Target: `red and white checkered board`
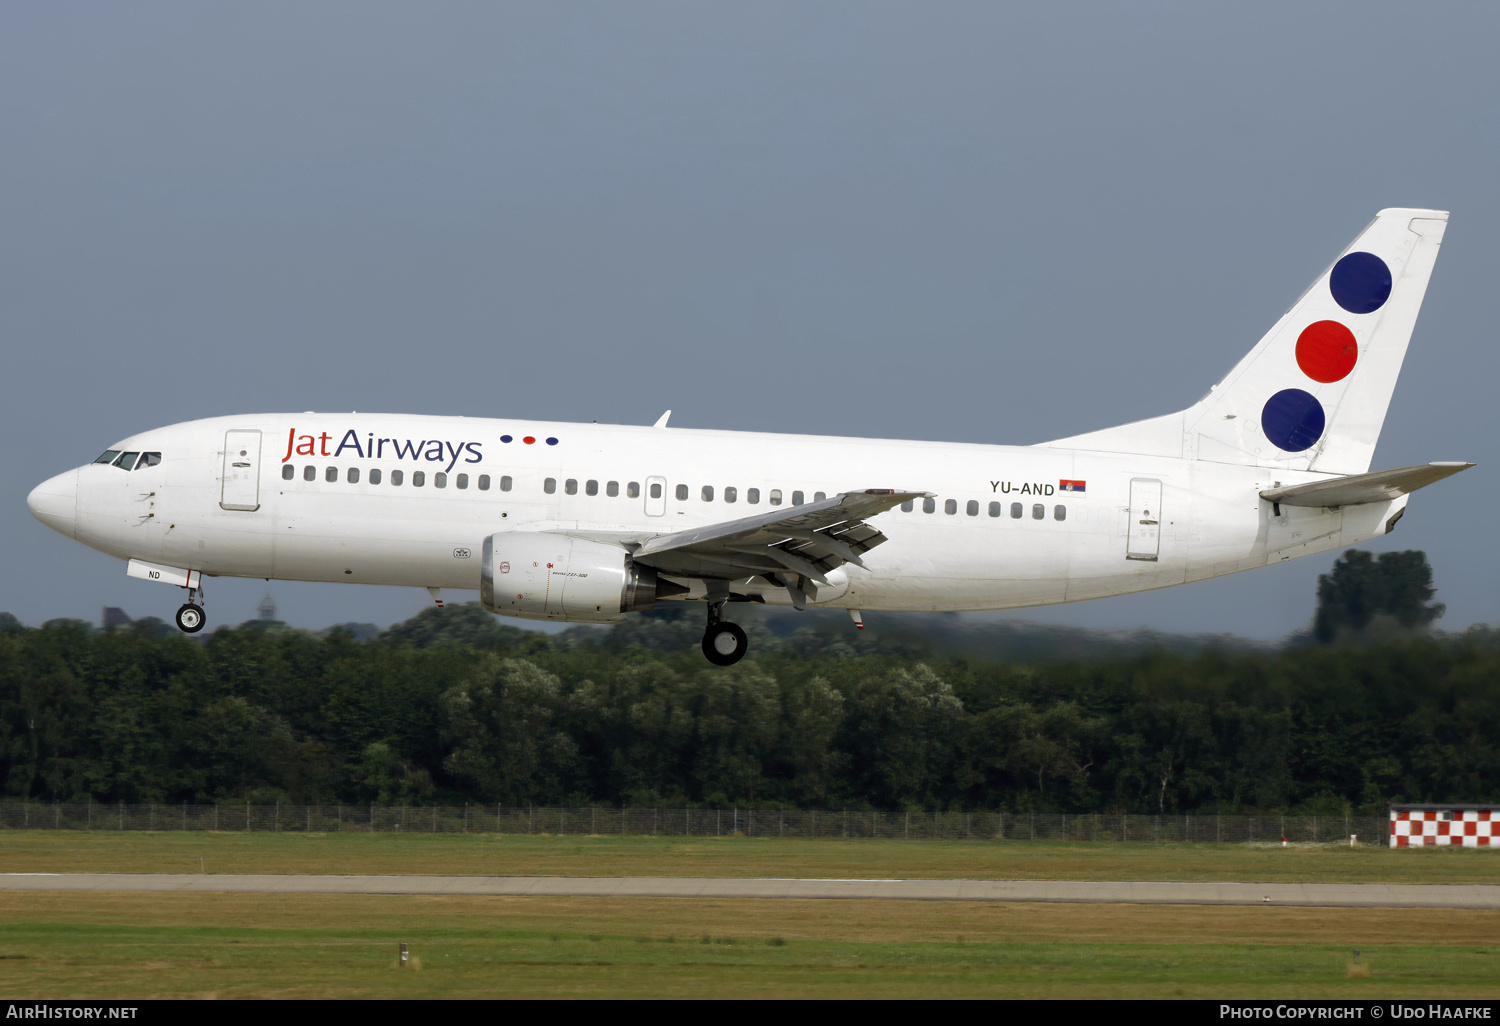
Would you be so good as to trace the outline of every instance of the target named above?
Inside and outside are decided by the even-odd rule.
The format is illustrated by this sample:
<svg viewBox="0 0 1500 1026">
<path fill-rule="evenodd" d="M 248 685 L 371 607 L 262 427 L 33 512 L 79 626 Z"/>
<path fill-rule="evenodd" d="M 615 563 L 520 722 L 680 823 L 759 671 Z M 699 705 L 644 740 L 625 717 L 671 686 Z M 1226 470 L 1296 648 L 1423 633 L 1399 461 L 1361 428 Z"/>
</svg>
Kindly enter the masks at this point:
<svg viewBox="0 0 1500 1026">
<path fill-rule="evenodd" d="M 1390 815 L 1390 847 L 1402 847 L 1423 845 L 1500 846 L 1500 813 L 1487 810 L 1467 810 L 1448 813 L 1437 811 L 1392 811 Z"/>
</svg>

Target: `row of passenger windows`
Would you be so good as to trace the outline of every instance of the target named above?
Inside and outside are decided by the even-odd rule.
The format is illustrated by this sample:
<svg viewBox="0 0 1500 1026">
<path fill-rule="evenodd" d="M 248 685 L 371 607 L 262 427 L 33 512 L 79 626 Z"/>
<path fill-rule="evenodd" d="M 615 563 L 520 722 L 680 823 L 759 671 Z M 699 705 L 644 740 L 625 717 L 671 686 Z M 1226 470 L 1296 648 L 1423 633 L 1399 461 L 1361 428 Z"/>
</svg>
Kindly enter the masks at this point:
<svg viewBox="0 0 1500 1026">
<path fill-rule="evenodd" d="M 625 487 L 626 498 L 638 498 L 641 493 L 640 484 L 636 482 L 628 482 Z M 616 481 L 607 481 L 604 486 L 605 494 L 610 497 L 617 497 L 620 493 L 620 484 Z M 600 485 L 597 480 L 588 480 L 585 484 L 585 494 L 592 496 L 599 495 Z M 569 478 L 563 486 L 567 495 L 578 494 L 578 480 Z M 545 493 L 552 494 L 556 493 L 557 481 L 553 478 L 546 478 L 543 485 Z M 661 484 L 651 484 L 651 493 L 653 498 L 659 498 L 661 494 Z"/>
<path fill-rule="evenodd" d="M 402 486 L 406 481 L 406 474 L 401 468 L 389 471 L 388 481 L 391 486 Z M 433 488 L 445 488 L 449 485 L 450 475 L 444 472 L 436 472 L 431 475 Z M 342 476 L 347 483 L 356 484 L 361 481 L 361 469 L 349 466 Z M 411 487 L 424 487 L 427 483 L 427 473 L 423 471 L 411 471 L 410 476 Z M 465 472 L 453 476 L 453 483 L 456 488 L 462 490 L 470 488 L 471 477 Z M 331 484 L 340 481 L 340 468 L 329 466 L 324 469 L 323 479 Z M 380 485 L 385 479 L 380 468 L 369 469 L 367 480 L 370 485 Z M 318 479 L 318 468 L 313 465 L 305 465 L 302 472 L 302 479 L 310 482 Z M 485 491 L 490 490 L 492 481 L 490 475 L 478 475 L 475 483 L 478 490 Z M 282 466 L 282 480 L 293 481 L 297 475 L 295 465 L 287 464 Z M 502 476 L 499 480 L 499 490 L 510 491 L 512 486 L 512 477 Z"/>
<path fill-rule="evenodd" d="M 379 485 L 386 479 L 392 487 L 405 484 L 406 474 L 402 469 L 391 470 L 385 479 L 379 468 L 369 470 L 367 480 L 370 485 Z M 596 497 L 601 490 L 601 482 L 592 478 L 582 483 L 583 494 Z M 642 496 L 641 483 L 632 481 L 624 485 L 624 495 L 632 500 Z M 350 467 L 343 471 L 341 479 L 352 485 L 361 481 L 361 469 Z M 602 484 L 604 495 L 616 498 L 622 492 L 619 481 L 607 481 Z M 740 500 L 740 490 L 732 485 L 722 489 L 723 502 L 734 503 Z M 341 480 L 339 467 L 328 466 L 323 469 L 322 478 L 330 484 Z M 302 479 L 310 483 L 319 479 L 319 469 L 314 464 L 302 467 Z M 424 487 L 427 483 L 427 473 L 413 470 L 409 475 L 411 487 Z M 744 491 L 744 500 L 749 504 L 759 504 L 763 494 L 759 488 L 749 488 Z M 770 489 L 766 497 L 771 506 L 779 506 L 785 501 L 782 489 Z M 441 471 L 431 474 L 433 487 L 444 488 L 449 485 L 449 475 Z M 565 479 L 562 490 L 569 496 L 580 493 L 579 479 Z M 457 489 L 468 489 L 471 480 L 468 474 L 461 473 L 453 476 L 453 483 Z M 678 501 L 689 501 L 691 494 L 688 484 L 678 484 L 674 490 Z M 699 492 L 701 501 L 710 502 L 715 500 L 716 488 L 705 484 Z M 558 480 L 550 477 L 543 480 L 543 491 L 548 495 L 557 493 Z M 282 468 L 282 480 L 291 481 L 297 477 L 295 465 L 285 464 Z M 663 499 L 663 484 L 653 481 L 649 486 L 650 498 Z M 492 477 L 480 474 L 475 482 L 479 491 L 490 490 Z M 506 493 L 512 489 L 512 477 L 502 475 L 499 479 L 499 490 Z M 803 505 L 805 500 L 804 491 L 791 491 L 791 505 Z M 825 500 L 826 492 L 814 492 L 814 501 Z"/>
<path fill-rule="evenodd" d="M 739 489 L 733 485 L 722 488 L 722 500 L 727 503 L 737 503 L 741 497 Z M 749 488 L 744 490 L 744 500 L 748 505 L 760 504 L 763 495 L 759 488 Z M 698 493 L 702 502 L 714 502 L 717 493 L 714 485 L 703 485 Z M 782 489 L 772 489 L 765 495 L 769 504 L 775 506 L 783 505 L 784 495 Z M 685 484 L 677 484 L 674 493 L 678 501 L 689 501 L 691 497 L 691 488 Z M 580 482 L 576 479 L 566 479 L 563 483 L 563 492 L 568 495 L 578 494 Z M 588 480 L 583 483 L 584 494 L 592 496 L 599 494 L 600 484 L 597 480 Z M 649 486 L 649 497 L 653 499 L 663 499 L 663 483 L 653 481 Z M 636 482 L 630 482 L 625 486 L 628 499 L 640 497 L 640 485 Z M 546 494 L 554 494 L 557 490 L 558 483 L 556 478 L 546 478 L 543 483 L 543 489 Z M 619 494 L 619 482 L 609 481 L 604 484 L 605 495 L 613 497 Z M 791 493 L 791 505 L 802 505 L 805 501 L 803 492 L 798 490 Z M 827 495 L 822 492 L 816 492 L 813 501 L 822 501 Z"/>
<path fill-rule="evenodd" d="M 1010 519 L 1022 519 L 1025 515 L 1025 506 L 1019 502 L 1013 502 L 1008 505 Z M 988 517 L 999 518 L 1005 513 L 1004 505 L 996 500 L 988 503 Z M 1045 504 L 1031 504 L 1030 517 L 1035 520 L 1045 520 L 1047 514 Z M 1054 506 L 1052 512 L 1053 519 L 1057 521 L 1065 521 L 1067 516 L 1067 506 L 1059 504 Z M 968 500 L 965 511 L 968 516 L 977 517 L 980 512 L 980 503 L 976 500 Z M 944 512 L 948 515 L 956 515 L 958 511 L 958 504 L 956 499 L 947 499 L 944 503 Z M 922 503 L 922 511 L 929 514 L 936 513 L 936 500 L 932 498 L 925 498 Z M 903 512 L 914 512 L 914 501 L 907 501 L 900 506 Z"/>
<path fill-rule="evenodd" d="M 722 489 L 722 500 L 727 503 L 736 503 L 740 497 L 739 488 L 727 486 Z M 350 467 L 343 472 L 343 480 L 352 485 L 361 482 L 360 468 Z M 450 476 L 442 471 L 431 474 L 433 488 L 447 488 Z M 591 478 L 583 483 L 583 493 L 593 497 L 600 493 L 600 482 Z M 703 485 L 698 494 L 702 502 L 713 502 L 717 491 L 713 485 Z M 762 493 L 757 487 L 744 490 L 745 503 L 754 505 L 761 501 Z M 769 505 L 783 505 L 784 495 L 782 489 L 770 489 L 766 495 Z M 1012 501 L 1009 505 L 1009 518 L 1022 519 L 1026 514 L 1024 504 Z M 607 497 L 617 497 L 622 489 L 618 481 L 606 481 L 602 487 Z M 324 468 L 323 479 L 330 483 L 337 483 L 341 477 L 339 468 L 331 466 Z M 423 487 L 428 483 L 425 471 L 411 471 L 411 487 Z M 389 472 L 389 485 L 400 486 L 406 482 L 404 470 L 396 469 Z M 461 490 L 469 488 L 471 478 L 465 472 L 453 476 L 454 487 Z M 677 484 L 674 497 L 680 501 L 689 501 L 692 492 L 687 484 Z M 988 516 L 999 519 L 1005 512 L 1003 503 L 993 501 L 988 504 Z M 1038 503 L 1031 506 L 1030 515 L 1033 520 L 1045 520 L 1047 514 L 1045 505 Z M 624 490 L 627 498 L 640 498 L 641 484 L 633 481 L 626 484 Z M 311 482 L 318 480 L 318 467 L 306 464 L 302 471 L 303 480 Z M 566 479 L 563 483 L 564 494 L 578 495 L 579 479 Z M 663 485 L 658 481 L 649 484 L 650 499 L 663 499 Z M 479 474 L 475 483 L 480 492 L 491 489 L 491 476 Z M 965 511 L 968 516 L 977 517 L 981 511 L 978 500 L 968 500 Z M 373 486 L 383 482 L 382 470 L 369 469 L 367 481 Z M 795 489 L 790 495 L 790 505 L 799 506 L 805 503 L 805 492 Z M 558 480 L 550 477 L 543 481 L 543 491 L 549 495 L 557 492 Z M 1055 521 L 1065 521 L 1067 514 L 1066 506 L 1060 504 L 1053 507 L 1052 516 Z M 296 476 L 296 468 L 290 463 L 282 466 L 282 480 L 292 481 Z M 926 497 L 922 502 L 922 511 L 929 514 L 936 513 L 936 499 Z M 943 511 L 948 515 L 957 515 L 958 500 L 946 499 Z M 513 481 L 509 475 L 499 477 L 499 491 L 512 491 Z M 914 512 L 914 501 L 907 501 L 900 506 L 903 512 Z M 813 496 L 814 503 L 826 499 L 826 493 L 818 490 Z"/>
<path fill-rule="evenodd" d="M 161 461 L 161 452 L 122 452 L 118 450 L 107 450 L 93 462 L 97 464 L 108 464 L 127 471 L 158 465 Z"/>
</svg>

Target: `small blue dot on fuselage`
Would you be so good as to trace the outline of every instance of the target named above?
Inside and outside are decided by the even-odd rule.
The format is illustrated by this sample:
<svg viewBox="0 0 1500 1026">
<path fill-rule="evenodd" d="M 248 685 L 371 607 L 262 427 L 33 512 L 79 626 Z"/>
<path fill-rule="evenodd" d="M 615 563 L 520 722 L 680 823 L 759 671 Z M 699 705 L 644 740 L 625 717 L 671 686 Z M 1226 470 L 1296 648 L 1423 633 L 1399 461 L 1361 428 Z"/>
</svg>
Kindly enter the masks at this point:
<svg viewBox="0 0 1500 1026">
<path fill-rule="evenodd" d="M 546 440 L 546 444 L 551 445 L 558 445 L 558 439 L 554 437 L 548 437 Z"/>
<path fill-rule="evenodd" d="M 512 436 L 508 434 L 501 436 L 500 441 L 507 444 L 513 440 Z"/>
</svg>

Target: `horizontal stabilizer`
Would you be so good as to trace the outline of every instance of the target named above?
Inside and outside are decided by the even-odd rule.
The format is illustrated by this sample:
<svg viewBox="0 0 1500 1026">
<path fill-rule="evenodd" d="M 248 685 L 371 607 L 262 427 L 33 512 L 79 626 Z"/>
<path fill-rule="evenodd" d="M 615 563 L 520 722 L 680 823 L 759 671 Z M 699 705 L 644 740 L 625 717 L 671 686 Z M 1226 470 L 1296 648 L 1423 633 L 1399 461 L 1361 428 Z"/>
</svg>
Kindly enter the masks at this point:
<svg viewBox="0 0 1500 1026">
<path fill-rule="evenodd" d="M 1475 465 L 1463 462 L 1437 462 L 1424 465 L 1347 476 L 1287 487 L 1263 490 L 1259 494 L 1265 500 L 1284 505 L 1307 507 L 1337 507 L 1392 500 Z"/>
</svg>

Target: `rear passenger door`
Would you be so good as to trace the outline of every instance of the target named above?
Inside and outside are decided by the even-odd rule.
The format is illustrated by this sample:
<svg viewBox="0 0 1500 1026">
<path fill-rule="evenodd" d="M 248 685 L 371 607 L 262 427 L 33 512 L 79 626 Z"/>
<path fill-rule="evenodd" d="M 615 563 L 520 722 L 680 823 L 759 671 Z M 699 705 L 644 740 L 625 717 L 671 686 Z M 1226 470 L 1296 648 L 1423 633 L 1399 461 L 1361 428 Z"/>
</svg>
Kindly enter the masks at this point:
<svg viewBox="0 0 1500 1026">
<path fill-rule="evenodd" d="M 1162 488 L 1162 481 L 1153 479 L 1132 479 L 1130 483 L 1130 503 L 1127 522 L 1128 534 L 1126 558 L 1132 560 L 1157 561 L 1159 556 Z"/>
</svg>

